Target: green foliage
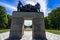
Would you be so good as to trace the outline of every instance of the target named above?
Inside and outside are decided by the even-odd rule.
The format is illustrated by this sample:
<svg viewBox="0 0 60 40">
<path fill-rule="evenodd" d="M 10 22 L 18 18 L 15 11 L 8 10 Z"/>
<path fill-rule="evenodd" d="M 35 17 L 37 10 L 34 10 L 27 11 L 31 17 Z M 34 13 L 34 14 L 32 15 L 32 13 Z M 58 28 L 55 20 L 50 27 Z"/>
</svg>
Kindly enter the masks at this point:
<svg viewBox="0 0 60 40">
<path fill-rule="evenodd" d="M 6 28 L 7 24 L 8 24 L 8 20 L 6 10 L 4 7 L 0 6 L 0 29 L 5 28 Z"/>
<path fill-rule="evenodd" d="M 28 26 L 24 25 L 24 28 L 32 28 L 32 24 L 31 26 Z"/>
<path fill-rule="evenodd" d="M 53 10 L 51 10 L 53 11 L 49 13 L 47 18 L 50 29 L 59 29 L 60 31 L 60 7 L 57 8 Z"/>
<path fill-rule="evenodd" d="M 11 25 L 11 15 L 7 14 L 8 22 L 8 24 L 6 28 L 8 28 L 9 29 Z"/>
<path fill-rule="evenodd" d="M 27 28 L 26 24 L 25 26 L 24 24 L 24 28 Z"/>
<path fill-rule="evenodd" d="M 55 34 L 59 34 L 60 36 L 60 30 L 48 30 L 50 29 L 46 30 L 46 32 L 50 32 Z"/>
<path fill-rule="evenodd" d="M 11 30 L 9 29 L 1 29 L 0 32 L 1 33 L 7 32 Z"/>
<path fill-rule="evenodd" d="M 47 17 L 44 18 L 45 24 L 46 29 L 47 29 L 51 28 L 49 26 Z"/>
<path fill-rule="evenodd" d="M 32 24 L 31 26 L 28 27 L 32 28 Z"/>
</svg>

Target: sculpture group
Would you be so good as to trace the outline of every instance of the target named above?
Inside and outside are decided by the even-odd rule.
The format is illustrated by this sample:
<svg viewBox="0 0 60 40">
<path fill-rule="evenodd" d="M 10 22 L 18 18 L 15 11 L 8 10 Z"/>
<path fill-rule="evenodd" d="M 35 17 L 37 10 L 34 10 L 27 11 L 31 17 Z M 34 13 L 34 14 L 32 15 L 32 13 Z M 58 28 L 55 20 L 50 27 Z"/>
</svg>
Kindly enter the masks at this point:
<svg viewBox="0 0 60 40">
<path fill-rule="evenodd" d="M 44 16 L 43 12 L 40 12 L 40 4 L 38 3 L 34 6 L 30 5 L 32 4 L 28 4 L 24 6 L 23 6 L 21 2 L 19 1 L 17 8 L 17 11 L 14 11 L 12 15 L 12 21 L 11 26 L 9 39 L 7 40 L 18 40 L 22 39 L 22 37 L 24 34 L 24 25 L 23 27 L 24 23 L 24 20 L 32 20 L 32 40 L 48 40 L 46 38 L 45 29 L 44 20 Z M 28 35 L 27 34 L 27 36 L 28 36 Z M 27 40 L 28 40 L 28 39 L 27 38 Z"/>
<path fill-rule="evenodd" d="M 19 0 L 19 2 L 17 7 L 17 11 L 24 12 L 40 12 L 40 4 L 38 3 L 34 6 L 30 4 L 28 4 L 24 6 L 23 5 Z"/>
</svg>

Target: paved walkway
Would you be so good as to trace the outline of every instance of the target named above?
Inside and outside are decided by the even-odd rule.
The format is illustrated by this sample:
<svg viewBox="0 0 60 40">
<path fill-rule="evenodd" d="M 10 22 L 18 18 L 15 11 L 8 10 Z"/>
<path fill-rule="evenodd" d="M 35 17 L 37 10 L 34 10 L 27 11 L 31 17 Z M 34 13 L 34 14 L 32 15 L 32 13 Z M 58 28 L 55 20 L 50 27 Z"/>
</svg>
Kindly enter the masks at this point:
<svg viewBox="0 0 60 40">
<path fill-rule="evenodd" d="M 57 35 L 52 33 L 46 32 L 46 36 L 48 40 L 60 40 L 60 35 Z M 21 40 L 32 40 L 32 31 L 24 31 L 24 35 Z M 0 40 L 3 40 L 9 37 L 9 32 L 4 33 L 0 34 Z"/>
</svg>

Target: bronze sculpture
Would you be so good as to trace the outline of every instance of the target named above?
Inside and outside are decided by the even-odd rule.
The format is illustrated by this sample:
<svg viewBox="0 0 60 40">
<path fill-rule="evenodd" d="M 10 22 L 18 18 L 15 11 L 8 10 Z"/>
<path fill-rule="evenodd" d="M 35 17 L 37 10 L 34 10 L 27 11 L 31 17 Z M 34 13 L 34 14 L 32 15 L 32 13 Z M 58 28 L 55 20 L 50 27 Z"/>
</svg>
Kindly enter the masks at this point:
<svg viewBox="0 0 60 40">
<path fill-rule="evenodd" d="M 17 11 L 22 12 L 40 12 L 40 4 L 38 3 L 34 6 L 30 4 L 28 4 L 24 6 L 23 5 L 19 0 L 19 2 L 17 7 Z"/>
</svg>

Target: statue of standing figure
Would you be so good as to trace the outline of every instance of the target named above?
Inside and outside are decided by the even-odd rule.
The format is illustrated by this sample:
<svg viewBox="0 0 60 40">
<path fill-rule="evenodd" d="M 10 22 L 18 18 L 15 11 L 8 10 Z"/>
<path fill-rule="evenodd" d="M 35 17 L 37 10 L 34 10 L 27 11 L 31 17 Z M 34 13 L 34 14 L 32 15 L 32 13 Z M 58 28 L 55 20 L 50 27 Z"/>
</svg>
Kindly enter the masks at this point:
<svg viewBox="0 0 60 40">
<path fill-rule="evenodd" d="M 40 12 L 40 4 L 38 3 L 34 6 L 30 4 L 28 4 L 24 6 L 23 5 L 20 0 L 17 7 L 17 11 L 22 12 Z"/>
</svg>

